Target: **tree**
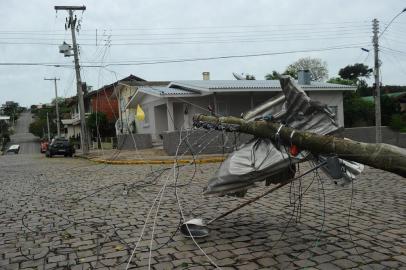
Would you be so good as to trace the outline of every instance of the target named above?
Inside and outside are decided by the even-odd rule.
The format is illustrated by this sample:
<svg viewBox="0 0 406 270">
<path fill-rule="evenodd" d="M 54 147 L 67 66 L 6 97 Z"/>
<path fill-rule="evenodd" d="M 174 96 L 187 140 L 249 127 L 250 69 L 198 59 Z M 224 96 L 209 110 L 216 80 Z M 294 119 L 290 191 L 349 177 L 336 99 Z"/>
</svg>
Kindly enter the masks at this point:
<svg viewBox="0 0 406 270">
<path fill-rule="evenodd" d="M 344 113 L 344 122 L 346 127 L 351 127 L 370 126 L 374 125 L 375 114 L 374 111 L 374 104 L 370 102 L 366 101 L 359 97 L 358 93 L 349 92 L 345 92 L 343 101 Z"/>
<path fill-rule="evenodd" d="M 352 80 L 344 79 L 340 77 L 332 77 L 334 78 L 330 78 L 327 82 L 328 83 L 336 84 L 349 85 L 353 85 L 355 84 Z"/>
<path fill-rule="evenodd" d="M 353 65 L 348 65 L 345 67 L 339 70 L 339 73 L 338 73 L 341 78 L 350 80 L 356 82 L 362 77 L 369 78 L 369 77 L 373 70 L 366 65 L 365 65 L 361 63 L 357 63 Z"/>
<path fill-rule="evenodd" d="M 60 103 L 64 103 L 65 99 L 66 98 L 60 97 L 58 97 L 58 106 Z M 54 106 L 55 104 L 55 102 L 56 98 L 55 98 L 54 99 L 53 98 L 51 102 Z"/>
<path fill-rule="evenodd" d="M 277 71 L 273 70 L 272 73 L 269 73 L 265 75 L 265 79 L 268 80 L 278 80 L 280 76 L 280 75 Z"/>
<path fill-rule="evenodd" d="M 29 132 L 38 137 L 42 138 L 47 136 L 47 131 L 48 133 L 47 126 L 47 120 L 45 119 L 39 118 L 37 119 L 29 125 Z M 50 136 L 53 137 L 53 134 L 56 134 L 56 124 L 52 121 L 50 119 Z"/>
<path fill-rule="evenodd" d="M 381 98 L 381 111 L 382 125 L 386 126 L 390 125 L 392 120 L 392 116 L 400 113 L 401 110 L 399 101 L 390 97 L 386 95 L 382 95 Z"/>
<path fill-rule="evenodd" d="M 289 75 L 297 79 L 297 75 L 299 70 L 309 70 L 313 80 L 317 81 L 321 81 L 328 78 L 328 74 L 327 63 L 318 58 L 304 57 L 306 58 L 301 58 L 296 61 L 288 66 L 283 74 L 285 75 Z"/>
<path fill-rule="evenodd" d="M 353 65 L 348 65 L 345 67 L 339 70 L 339 76 L 343 79 L 347 80 L 352 81 L 357 85 L 357 91 L 360 97 L 361 96 L 369 96 L 373 94 L 372 88 L 368 88 L 368 86 L 364 78 L 369 78 L 373 70 L 366 65 L 365 65 L 361 63 L 356 63 Z"/>
<path fill-rule="evenodd" d="M 112 136 L 115 131 L 113 123 L 109 123 L 106 114 L 102 112 L 92 112 L 86 120 L 87 124 L 87 126 L 93 138 L 94 137 L 107 137 Z"/>
</svg>

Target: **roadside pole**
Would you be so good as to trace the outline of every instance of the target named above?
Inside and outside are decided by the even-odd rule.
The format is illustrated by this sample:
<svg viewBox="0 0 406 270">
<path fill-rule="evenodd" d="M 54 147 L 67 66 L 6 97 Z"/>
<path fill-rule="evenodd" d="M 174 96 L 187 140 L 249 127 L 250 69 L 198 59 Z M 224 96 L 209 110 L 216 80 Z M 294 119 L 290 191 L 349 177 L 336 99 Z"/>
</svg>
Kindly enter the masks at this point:
<svg viewBox="0 0 406 270">
<path fill-rule="evenodd" d="M 50 132 L 50 127 L 48 113 L 47 111 L 47 129 L 48 133 L 47 131 L 48 135 L 48 140 L 50 143 L 51 139 Z"/>
<path fill-rule="evenodd" d="M 50 79 L 44 78 L 44 80 L 50 80 L 54 81 L 55 97 L 56 114 L 57 120 L 56 118 L 57 124 L 57 135 L 59 139 L 60 137 L 60 123 L 59 106 L 58 101 L 57 84 L 57 80 L 61 80 L 60 79 L 55 77 L 56 78 L 48 78 Z"/>
<path fill-rule="evenodd" d="M 381 130 L 381 104 L 380 81 L 380 75 L 379 46 L 379 40 L 378 36 L 379 30 L 379 22 L 376 18 L 373 21 L 373 35 L 374 57 L 374 68 L 375 90 L 375 122 L 376 138 L 375 142 L 380 143 L 382 139 Z"/>
<path fill-rule="evenodd" d="M 61 10 L 65 10 L 69 12 L 69 17 L 67 20 L 68 24 L 64 26 L 71 29 L 72 41 L 74 56 L 75 69 L 76 73 L 77 87 L 77 92 L 79 107 L 79 111 L 81 127 L 81 147 L 84 155 L 88 154 L 89 150 L 87 129 L 86 127 L 85 110 L 83 96 L 82 84 L 80 72 L 80 67 L 79 63 L 78 50 L 75 33 L 77 22 L 77 18 L 73 16 L 74 11 L 78 10 L 82 11 L 86 10 L 86 6 L 55 6 L 55 11 Z"/>
</svg>

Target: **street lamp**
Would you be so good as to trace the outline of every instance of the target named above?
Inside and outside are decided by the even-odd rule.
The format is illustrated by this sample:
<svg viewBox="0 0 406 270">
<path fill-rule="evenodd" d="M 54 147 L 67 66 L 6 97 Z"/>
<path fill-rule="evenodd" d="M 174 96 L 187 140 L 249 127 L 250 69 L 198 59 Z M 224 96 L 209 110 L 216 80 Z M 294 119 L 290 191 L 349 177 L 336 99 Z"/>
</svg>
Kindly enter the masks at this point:
<svg viewBox="0 0 406 270">
<path fill-rule="evenodd" d="M 392 19 L 387 25 L 381 33 L 378 38 L 380 38 L 388 28 L 393 22 L 393 21 L 403 13 L 406 12 L 406 8 L 405 8 L 395 16 Z"/>
<path fill-rule="evenodd" d="M 379 27 L 377 18 L 373 20 L 373 31 L 374 35 L 373 40 L 375 57 L 374 62 L 374 66 L 375 88 L 375 113 L 376 139 L 376 143 L 381 143 L 382 139 L 381 130 L 381 113 L 380 80 L 380 76 L 379 78 L 380 71 L 379 71 L 381 63 L 379 59 L 379 41 L 380 37 L 384 34 L 389 27 L 395 20 L 398 17 L 403 13 L 406 12 L 406 8 L 405 8 L 394 16 L 386 26 L 382 32 L 378 36 Z"/>
</svg>

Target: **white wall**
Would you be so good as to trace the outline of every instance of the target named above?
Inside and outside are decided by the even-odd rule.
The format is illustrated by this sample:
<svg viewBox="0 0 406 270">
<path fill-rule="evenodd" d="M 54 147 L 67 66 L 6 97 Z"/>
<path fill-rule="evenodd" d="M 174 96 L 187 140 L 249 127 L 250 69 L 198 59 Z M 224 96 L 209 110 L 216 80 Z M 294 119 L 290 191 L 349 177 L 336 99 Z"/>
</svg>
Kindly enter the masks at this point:
<svg viewBox="0 0 406 270">
<path fill-rule="evenodd" d="M 137 132 L 137 133 L 146 134 L 151 134 L 156 135 L 155 126 L 156 119 L 155 118 L 154 107 L 164 104 L 166 104 L 166 98 L 161 98 L 149 95 L 145 95 L 144 97 L 140 99 L 140 105 L 145 114 L 148 121 L 140 121 L 136 120 Z"/>
</svg>

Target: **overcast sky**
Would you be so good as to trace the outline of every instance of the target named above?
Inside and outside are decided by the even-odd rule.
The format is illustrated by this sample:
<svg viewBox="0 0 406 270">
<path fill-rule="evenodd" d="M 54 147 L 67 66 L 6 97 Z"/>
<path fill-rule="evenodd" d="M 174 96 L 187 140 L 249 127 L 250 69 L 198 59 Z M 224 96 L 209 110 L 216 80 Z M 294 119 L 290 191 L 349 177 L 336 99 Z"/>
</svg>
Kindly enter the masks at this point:
<svg viewBox="0 0 406 270">
<path fill-rule="evenodd" d="M 330 77 L 337 76 L 339 68 L 358 62 L 373 66 L 373 54 L 371 42 L 372 18 L 381 20 L 381 29 L 396 15 L 406 7 L 406 2 L 399 0 L 382 1 L 376 0 L 330 1 L 312 0 L 279 1 L 263 0 L 171 0 L 130 0 L 38 1 L 1 0 L 0 5 L 0 63 L 55 63 L 71 65 L 73 58 L 66 58 L 59 54 L 57 45 L 64 41 L 71 43 L 70 32 L 65 32 L 64 25 L 67 13 L 63 11 L 55 12 L 54 5 L 86 5 L 86 11 L 76 13 L 81 22 L 78 38 L 81 53 L 80 57 L 83 65 L 99 65 L 113 64 L 106 67 L 83 67 L 81 78 L 95 89 L 132 74 L 148 80 L 181 80 L 202 79 L 202 71 L 209 71 L 212 79 L 233 79 L 232 72 L 254 74 L 258 80 L 273 70 L 282 71 L 291 63 L 302 57 L 317 57 L 327 61 Z M 70 67 L 20 66 L 4 66 L 0 67 L 0 103 L 10 99 L 26 105 L 50 102 L 54 95 L 53 84 L 49 81 L 43 81 L 44 77 L 57 77 L 61 79 L 58 83 L 60 96 L 67 97 L 76 93 L 74 69 Z M 406 12 L 397 18 L 381 38 L 382 80 L 384 84 L 406 85 Z M 260 53 L 284 53 L 279 55 L 272 55 L 177 63 L 146 64 L 154 61 L 254 54 Z M 370 53 L 362 51 L 361 47 L 371 49 Z M 127 65 L 113 65 L 118 63 Z"/>
</svg>

